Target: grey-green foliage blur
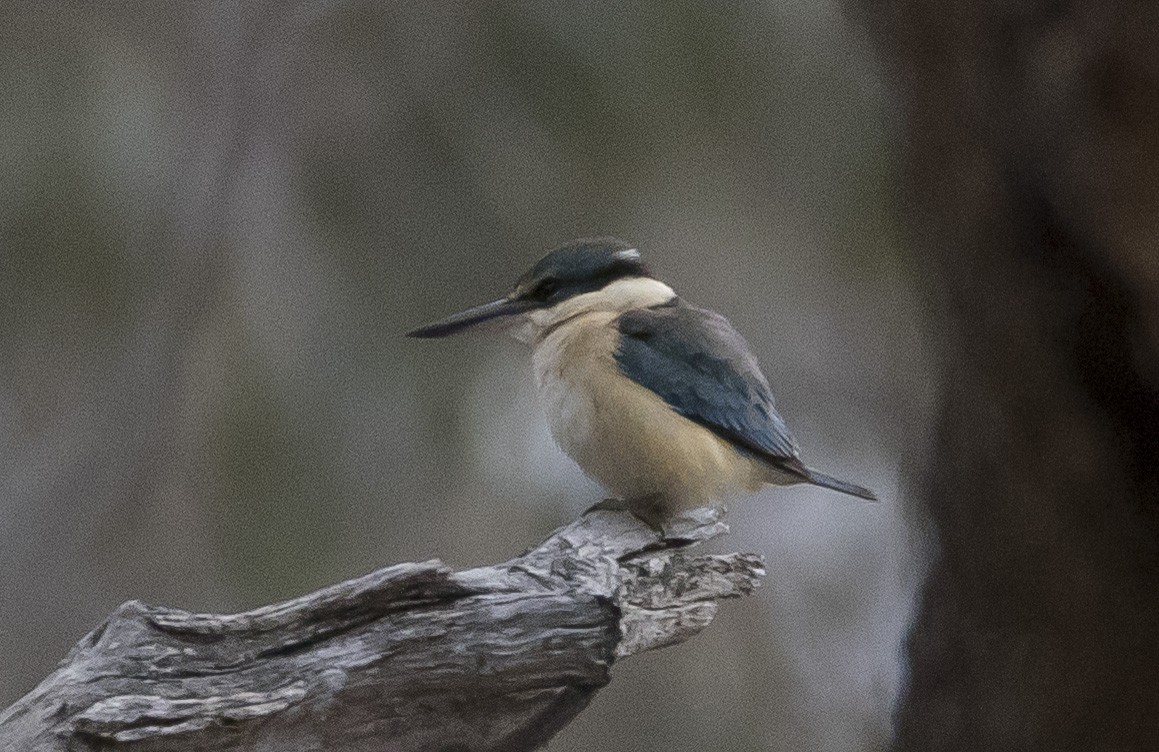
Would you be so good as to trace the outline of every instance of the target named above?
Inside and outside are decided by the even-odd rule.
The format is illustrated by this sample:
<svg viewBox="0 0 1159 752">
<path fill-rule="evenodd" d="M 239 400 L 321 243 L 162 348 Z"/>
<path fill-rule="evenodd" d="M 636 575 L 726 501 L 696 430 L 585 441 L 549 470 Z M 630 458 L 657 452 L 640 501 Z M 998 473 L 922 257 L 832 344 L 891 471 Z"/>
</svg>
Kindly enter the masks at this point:
<svg viewBox="0 0 1159 752">
<path fill-rule="evenodd" d="M 519 345 L 492 337 L 416 343 L 401 333 L 460 306 L 493 298 L 545 249 L 574 236 L 611 233 L 636 242 L 655 271 L 689 300 L 721 310 L 752 342 L 811 464 L 876 488 L 884 502 L 873 506 L 812 489 L 768 490 L 731 511 L 734 534 L 717 546 L 764 553 L 771 573 L 758 597 L 726 605 L 715 625 L 691 643 L 616 666 L 614 683 L 553 743 L 553 750 L 860 750 L 882 745 L 899 676 L 896 647 L 910 609 L 916 564 L 898 482 L 899 468 L 923 448 L 930 366 L 891 220 L 886 99 L 864 33 L 831 2 L 655 3 L 170 2 L 4 3 L 0 23 L 0 707 L 31 688 L 80 636 L 120 602 L 134 597 L 195 610 L 236 611 L 399 561 L 439 557 L 456 566 L 504 560 L 597 500 L 600 493 L 549 441 Z"/>
</svg>

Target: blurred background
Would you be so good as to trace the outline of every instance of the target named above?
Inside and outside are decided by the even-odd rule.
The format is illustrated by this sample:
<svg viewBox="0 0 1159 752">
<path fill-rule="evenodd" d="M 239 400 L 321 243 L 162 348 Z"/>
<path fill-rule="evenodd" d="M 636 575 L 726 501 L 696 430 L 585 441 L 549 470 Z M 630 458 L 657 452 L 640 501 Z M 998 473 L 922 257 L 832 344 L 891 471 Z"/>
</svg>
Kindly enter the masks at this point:
<svg viewBox="0 0 1159 752">
<path fill-rule="evenodd" d="M 440 558 L 458 568 L 512 557 L 599 499 L 600 491 L 552 445 L 537 407 L 526 356 L 517 343 L 484 337 L 417 343 L 401 333 L 464 305 L 493 299 L 548 248 L 576 236 L 611 233 L 636 243 L 653 269 L 688 300 L 722 311 L 752 343 L 811 465 L 876 489 L 883 501 L 873 506 L 814 489 L 770 490 L 734 507 L 722 549 L 759 551 L 769 560 L 766 586 L 754 597 L 726 605 L 712 628 L 692 642 L 617 665 L 612 683 L 551 745 L 552 750 L 870 750 L 885 747 L 901 677 L 900 646 L 924 563 L 923 526 L 899 477 L 927 451 L 934 391 L 930 352 L 892 211 L 885 90 L 865 31 L 832 1 L 412 3 L 310 2 L 5 3 L 0 12 L 0 708 L 31 689 L 87 630 L 130 597 L 197 611 L 240 611 L 400 561 Z"/>
</svg>

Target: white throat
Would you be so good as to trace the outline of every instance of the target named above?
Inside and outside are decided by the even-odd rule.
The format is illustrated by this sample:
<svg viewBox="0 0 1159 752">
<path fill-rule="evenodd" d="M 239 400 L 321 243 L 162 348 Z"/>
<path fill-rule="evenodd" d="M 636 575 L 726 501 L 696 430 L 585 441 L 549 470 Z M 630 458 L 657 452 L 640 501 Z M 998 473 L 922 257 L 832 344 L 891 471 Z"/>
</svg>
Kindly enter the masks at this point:
<svg viewBox="0 0 1159 752">
<path fill-rule="evenodd" d="M 544 331 L 557 326 L 563 322 L 589 313 L 602 312 L 620 313 L 630 310 L 649 307 L 669 302 L 676 297 L 674 290 L 663 282 L 647 277 L 632 277 L 615 281 L 598 290 L 571 297 L 550 308 L 534 310 L 526 315 L 526 323 L 512 332 L 518 340 L 531 343 L 538 340 Z"/>
</svg>

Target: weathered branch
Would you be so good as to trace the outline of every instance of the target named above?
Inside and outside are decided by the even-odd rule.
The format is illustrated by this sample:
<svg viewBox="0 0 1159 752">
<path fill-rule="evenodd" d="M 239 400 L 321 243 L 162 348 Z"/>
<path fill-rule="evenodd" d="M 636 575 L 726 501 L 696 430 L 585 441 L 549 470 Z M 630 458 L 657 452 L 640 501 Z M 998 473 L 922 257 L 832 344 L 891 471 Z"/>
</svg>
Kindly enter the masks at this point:
<svg viewBox="0 0 1159 752">
<path fill-rule="evenodd" d="M 714 510 L 698 510 L 682 520 L 683 529 L 663 537 L 622 510 L 595 508 L 520 557 L 499 565 L 454 573 L 438 561 L 397 565 L 279 604 L 236 615 L 206 615 L 128 602 L 77 645 L 52 675 L 0 716 L 0 749 L 5 752 L 247 750 L 359 752 L 365 750 L 529 750 L 541 745 L 574 717 L 606 682 L 615 659 L 686 640 L 712 622 L 718 599 L 750 593 L 764 574 L 760 557 L 749 554 L 688 556 L 682 548 L 727 531 Z"/>
</svg>

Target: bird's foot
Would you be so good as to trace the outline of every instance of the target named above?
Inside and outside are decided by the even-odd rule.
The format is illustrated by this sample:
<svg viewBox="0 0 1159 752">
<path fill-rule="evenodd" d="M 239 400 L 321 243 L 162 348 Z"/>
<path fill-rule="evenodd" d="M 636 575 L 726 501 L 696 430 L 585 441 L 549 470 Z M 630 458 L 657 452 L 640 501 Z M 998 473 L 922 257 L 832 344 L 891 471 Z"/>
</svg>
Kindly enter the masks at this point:
<svg viewBox="0 0 1159 752">
<path fill-rule="evenodd" d="M 685 511 L 665 518 L 661 523 L 660 532 L 665 543 L 671 546 L 682 546 L 693 545 L 729 531 L 727 524 L 723 520 L 727 510 L 722 505 L 721 506 L 703 507 Z"/>
<path fill-rule="evenodd" d="M 674 514 L 668 511 L 661 496 L 636 499 L 606 498 L 589 507 L 582 515 L 587 515 L 597 511 L 629 512 L 657 534 L 656 548 L 670 548 L 694 545 L 729 531 L 727 524 L 722 521 L 727 511 L 723 506 L 700 507 Z"/>
<path fill-rule="evenodd" d="M 606 498 L 594 504 L 583 512 L 581 516 L 586 515 L 598 511 L 630 511 L 629 506 L 625 500 L 618 498 Z"/>
</svg>

